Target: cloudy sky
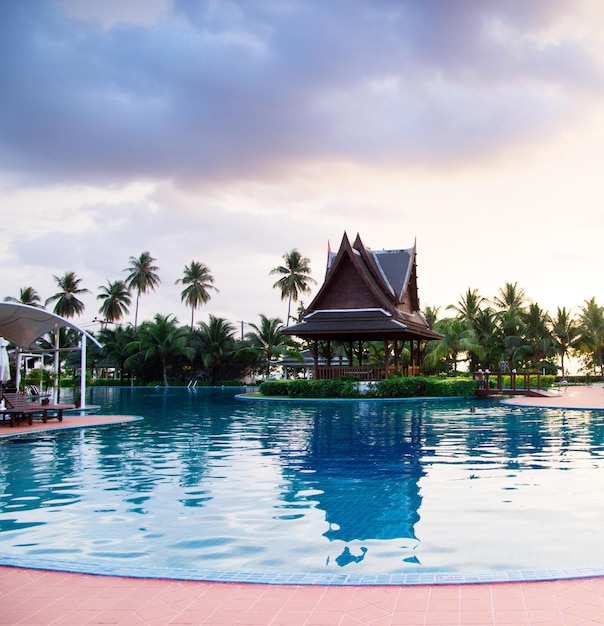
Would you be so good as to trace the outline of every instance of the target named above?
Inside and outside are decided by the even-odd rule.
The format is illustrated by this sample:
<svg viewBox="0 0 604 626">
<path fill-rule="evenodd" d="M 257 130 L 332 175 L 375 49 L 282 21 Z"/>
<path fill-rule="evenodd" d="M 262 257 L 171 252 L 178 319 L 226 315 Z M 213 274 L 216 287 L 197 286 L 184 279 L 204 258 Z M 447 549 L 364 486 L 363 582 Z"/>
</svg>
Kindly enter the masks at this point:
<svg viewBox="0 0 604 626">
<path fill-rule="evenodd" d="M 593 296 L 603 305 L 602 236 L 604 201 L 604 4 L 599 0 L 155 0 L 2 0 L 0 7 L 0 296 L 18 296 L 20 287 L 33 286 L 44 299 L 56 292 L 53 276 L 74 270 L 88 289 L 83 326 L 97 315 L 99 286 L 123 277 L 129 258 L 147 250 L 157 259 L 162 283 L 156 293 L 142 297 L 140 318 L 147 319 L 157 312 L 175 314 L 184 325 L 190 319 L 175 282 L 191 259 L 208 264 L 220 292 L 196 316 L 204 321 L 210 313 L 233 321 L 257 321 L 259 313 L 285 318 L 286 308 L 269 273 L 294 246 L 310 258 L 314 279 L 323 282 L 328 242 L 336 249 L 345 231 L 375 249 L 408 248 L 417 240 L 419 292 L 422 306 L 447 306 L 473 287 L 489 298 L 507 281 L 518 283 L 532 299 L 554 314 L 557 306 L 577 307 Z"/>
</svg>

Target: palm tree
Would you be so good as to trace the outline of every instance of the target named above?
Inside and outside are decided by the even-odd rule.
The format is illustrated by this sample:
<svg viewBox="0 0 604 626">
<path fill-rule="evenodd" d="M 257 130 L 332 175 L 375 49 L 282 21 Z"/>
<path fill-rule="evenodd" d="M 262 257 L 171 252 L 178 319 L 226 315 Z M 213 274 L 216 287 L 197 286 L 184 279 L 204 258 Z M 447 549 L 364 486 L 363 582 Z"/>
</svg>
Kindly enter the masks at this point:
<svg viewBox="0 0 604 626">
<path fill-rule="evenodd" d="M 101 354 L 104 358 L 107 365 L 116 365 L 118 369 L 120 381 L 123 381 L 127 360 L 132 353 L 131 345 L 136 340 L 136 335 L 131 325 L 124 326 L 120 325 L 113 328 L 102 328 L 97 336 L 102 346 Z"/>
<path fill-rule="evenodd" d="M 192 260 L 190 266 L 185 266 L 183 278 L 175 281 L 175 284 L 181 283 L 188 286 L 181 292 L 181 300 L 191 307 L 191 331 L 194 327 L 194 311 L 202 304 L 206 304 L 211 298 L 209 290 L 214 290 L 218 292 L 217 288 L 213 286 L 214 279 L 211 274 L 209 269 L 205 264 Z"/>
<path fill-rule="evenodd" d="M 266 368 L 266 377 L 270 375 L 271 362 L 273 361 L 286 353 L 287 349 L 288 338 L 282 334 L 283 324 L 281 320 L 277 318 L 269 318 L 262 314 L 260 314 L 260 325 L 249 323 L 253 330 L 247 333 L 246 336 L 250 346 L 258 355 Z"/>
<path fill-rule="evenodd" d="M 289 252 L 283 255 L 284 264 L 271 270 L 270 274 L 283 276 L 272 287 L 281 290 L 281 300 L 288 300 L 288 306 L 286 327 L 290 320 L 291 302 L 298 300 L 300 294 L 310 294 L 311 290 L 310 284 L 316 284 L 316 281 L 309 275 L 311 272 L 309 259 L 302 256 L 298 250 L 294 248 Z"/>
<path fill-rule="evenodd" d="M 527 346 L 526 355 L 532 362 L 533 367 L 539 368 L 542 360 L 553 355 L 554 350 L 550 327 L 551 325 L 551 319 L 548 313 L 535 303 L 531 303 L 527 312 L 522 317 L 523 330 L 522 334 L 524 341 Z"/>
<path fill-rule="evenodd" d="M 53 310 L 54 313 L 65 318 L 71 318 L 81 314 L 85 308 L 85 304 L 75 296 L 91 292 L 87 289 L 80 287 L 81 279 L 76 276 L 75 272 L 67 272 L 61 277 L 53 276 L 60 291 L 47 299 L 45 305 L 54 302 L 56 303 Z"/>
<path fill-rule="evenodd" d="M 131 256 L 129 260 L 131 264 L 123 270 L 129 273 L 125 281 L 128 289 L 137 291 L 135 314 L 135 322 L 134 327 L 137 328 L 140 293 L 146 293 L 151 290 L 155 290 L 161 281 L 158 275 L 159 267 L 153 265 L 156 259 L 151 256 L 149 252 L 145 251 L 138 257 Z"/>
<path fill-rule="evenodd" d="M 225 319 L 216 317 L 210 314 L 208 323 L 203 322 L 199 324 L 200 328 L 200 333 L 202 357 L 204 365 L 210 371 L 210 378 L 212 383 L 216 382 L 219 373 L 221 368 L 232 356 L 235 351 L 236 340 L 235 335 L 235 329 L 233 325 Z"/>
<path fill-rule="evenodd" d="M 437 307 L 426 306 L 423 312 L 425 318 L 431 329 L 437 321 L 440 313 L 440 307 L 436 306 Z"/>
<path fill-rule="evenodd" d="M 502 359 L 506 361 L 511 369 L 515 368 L 518 361 L 526 351 L 527 345 L 522 336 L 523 332 L 522 315 L 527 300 L 524 289 L 519 287 L 517 282 L 513 283 L 507 282 L 498 291 L 497 295 L 491 301 L 496 307 L 496 319 L 500 346 L 502 346 Z"/>
<path fill-rule="evenodd" d="M 183 327 L 179 327 L 175 316 L 156 314 L 152 322 L 144 322 L 138 330 L 139 340 L 132 343 L 130 347 L 138 352 L 125 361 L 127 366 L 135 357 L 141 354 L 146 360 L 157 356 L 161 363 L 164 386 L 169 386 L 167 375 L 168 360 L 172 357 L 183 355 L 191 360 L 195 352 L 188 346 L 189 330 Z"/>
<path fill-rule="evenodd" d="M 19 298 L 10 297 L 10 296 L 4 298 L 4 302 L 11 302 L 18 303 L 35 307 L 42 308 L 42 305 L 40 297 L 36 290 L 32 287 L 27 286 L 20 289 L 20 293 Z"/>
<path fill-rule="evenodd" d="M 565 379 L 565 357 L 568 356 L 570 349 L 576 347 L 579 331 L 576 321 L 565 307 L 558 307 L 556 315 L 552 321 L 552 334 L 555 350 L 561 361 L 561 375 Z"/>
<path fill-rule="evenodd" d="M 584 306 L 580 309 L 579 320 L 579 348 L 581 352 L 590 354 L 591 364 L 600 368 L 600 377 L 604 378 L 603 356 L 604 344 L 604 307 L 599 306 L 593 297 L 588 301 L 586 300 Z"/>
<path fill-rule="evenodd" d="M 527 300 L 524 289 L 519 287 L 517 282 L 514 283 L 506 282 L 504 286 L 499 289 L 497 294 L 492 301 L 494 305 L 498 307 L 502 311 L 507 311 L 517 313 L 523 309 Z"/>
<path fill-rule="evenodd" d="M 131 297 L 130 292 L 126 285 L 125 281 L 117 280 L 113 282 L 107 281 L 107 286 L 99 286 L 101 292 L 96 298 L 103 301 L 98 311 L 106 322 L 119 322 L 129 311 L 128 307 L 131 303 Z"/>
<path fill-rule="evenodd" d="M 447 318 L 438 322 L 435 326 L 435 330 L 443 335 L 443 339 L 433 343 L 433 349 L 426 355 L 425 359 L 428 365 L 436 366 L 439 361 L 443 358 L 457 373 L 457 366 L 459 362 L 467 359 L 460 357 L 464 354 L 482 356 L 482 349 L 473 330 L 466 325 L 466 323 L 458 318 Z"/>
<path fill-rule="evenodd" d="M 481 308 L 481 304 L 485 301 L 484 297 L 479 295 L 478 290 L 468 288 L 466 294 L 459 301 L 457 305 L 449 305 L 445 308 L 452 310 L 455 310 L 460 318 L 472 324 Z"/>
<path fill-rule="evenodd" d="M 502 361 L 503 355 L 503 347 L 500 340 L 501 334 L 497 324 L 497 315 L 491 307 L 486 307 L 477 311 L 475 317 L 472 322 L 471 327 L 474 331 L 478 342 L 481 347 L 483 364 L 484 362 L 488 368 Z M 472 354 L 471 365 L 471 369 L 475 370 L 478 364 L 476 356 Z"/>
</svg>

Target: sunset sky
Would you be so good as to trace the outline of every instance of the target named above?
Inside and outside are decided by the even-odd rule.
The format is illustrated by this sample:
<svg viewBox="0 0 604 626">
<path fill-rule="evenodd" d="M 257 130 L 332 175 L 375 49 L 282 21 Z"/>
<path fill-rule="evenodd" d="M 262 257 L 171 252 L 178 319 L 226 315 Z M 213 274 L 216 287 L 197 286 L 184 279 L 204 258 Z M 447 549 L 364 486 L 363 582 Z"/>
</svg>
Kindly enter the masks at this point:
<svg viewBox="0 0 604 626">
<path fill-rule="evenodd" d="M 345 231 L 375 249 L 408 248 L 417 240 L 420 304 L 445 308 L 472 287 L 491 298 L 506 281 L 518 283 L 531 299 L 554 314 L 557 306 L 577 308 L 592 296 L 604 306 L 603 254 L 604 198 L 604 3 L 600 0 L 103 0 L 1 0 L 0 5 L 0 298 L 18 295 L 20 287 L 33 286 L 44 300 L 57 291 L 53 276 L 74 270 L 92 294 L 83 298 L 87 310 L 77 322 L 85 326 L 98 314 L 99 285 L 124 277 L 129 258 L 147 250 L 156 258 L 162 283 L 155 293 L 142 297 L 139 319 L 149 319 L 157 312 L 174 314 L 186 325 L 191 313 L 180 301 L 182 270 L 193 259 L 209 265 L 219 292 L 196 315 L 205 321 L 210 313 L 234 322 L 257 322 L 260 313 L 285 319 L 287 309 L 269 273 L 294 246 L 310 259 L 315 281 L 323 281 L 328 243 L 336 250 Z"/>
</svg>

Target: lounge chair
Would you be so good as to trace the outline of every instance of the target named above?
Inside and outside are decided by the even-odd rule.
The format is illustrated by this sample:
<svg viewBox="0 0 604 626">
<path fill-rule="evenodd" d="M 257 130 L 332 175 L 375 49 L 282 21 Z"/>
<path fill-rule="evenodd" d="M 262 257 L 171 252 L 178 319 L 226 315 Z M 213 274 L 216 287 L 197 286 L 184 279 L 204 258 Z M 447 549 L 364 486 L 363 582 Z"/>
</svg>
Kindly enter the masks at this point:
<svg viewBox="0 0 604 626">
<path fill-rule="evenodd" d="M 25 385 L 25 392 L 29 397 L 42 398 L 48 398 L 51 394 L 47 392 L 42 394 L 40 390 L 36 385 Z"/>
<path fill-rule="evenodd" d="M 28 400 L 27 394 L 18 393 L 5 393 L 4 396 L 6 407 L 6 412 L 11 414 L 11 426 L 14 426 L 14 420 L 23 417 L 27 417 L 30 426 L 34 417 L 41 418 L 44 423 L 49 419 L 55 418 L 62 422 L 63 416 L 63 410 L 72 409 L 76 405 L 64 404 L 41 404 Z"/>
<path fill-rule="evenodd" d="M 5 392 L 3 396 L 5 407 L 2 412 L 3 423 L 8 415 L 10 418 L 10 426 L 13 427 L 20 419 L 25 418 L 28 420 L 28 424 L 31 426 L 34 414 L 40 412 L 40 408 L 38 406 L 26 401 L 23 395 L 17 392 Z"/>
</svg>

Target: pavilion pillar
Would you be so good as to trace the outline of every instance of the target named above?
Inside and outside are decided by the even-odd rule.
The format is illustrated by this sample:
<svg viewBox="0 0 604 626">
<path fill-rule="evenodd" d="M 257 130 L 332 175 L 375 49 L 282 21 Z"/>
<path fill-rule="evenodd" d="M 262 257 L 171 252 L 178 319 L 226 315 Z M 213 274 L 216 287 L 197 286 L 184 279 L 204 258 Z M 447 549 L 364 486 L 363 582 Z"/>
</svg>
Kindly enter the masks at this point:
<svg viewBox="0 0 604 626">
<path fill-rule="evenodd" d="M 409 363 L 409 376 L 413 376 L 414 372 L 415 359 L 414 350 L 414 345 L 413 338 L 409 340 L 410 345 L 409 352 L 410 350 Z"/>
<path fill-rule="evenodd" d="M 417 372 L 416 368 L 418 364 L 418 345 L 417 341 L 413 340 L 412 339 L 413 353 L 414 374 L 414 376 Z"/>
<path fill-rule="evenodd" d="M 86 372 L 87 350 L 86 337 L 84 333 L 82 333 L 81 338 L 81 352 L 80 356 L 81 360 L 80 367 L 80 408 L 83 409 L 86 407 L 86 402 L 85 398 L 86 394 Z"/>
<path fill-rule="evenodd" d="M 313 379 L 318 380 L 319 373 L 318 368 L 319 367 L 318 360 L 318 340 L 314 338 L 313 342 L 313 346 L 312 350 L 313 356 Z"/>
<path fill-rule="evenodd" d="M 388 379 L 388 375 L 390 360 L 390 344 L 388 339 L 384 337 L 384 379 Z"/>
<path fill-rule="evenodd" d="M 54 378 L 53 382 L 52 403 L 56 404 L 58 402 L 59 392 L 59 382 L 60 360 L 60 353 L 59 355 L 60 343 L 59 328 L 58 324 L 55 324 L 54 333 L 54 353 L 53 366 Z"/>
<path fill-rule="evenodd" d="M 21 348 L 18 345 L 16 349 L 15 370 L 15 381 L 16 391 L 20 391 L 21 374 L 22 354 Z M 42 375 L 41 377 L 40 389 L 42 386 Z"/>
</svg>

